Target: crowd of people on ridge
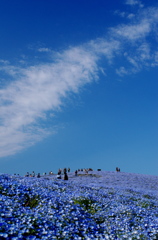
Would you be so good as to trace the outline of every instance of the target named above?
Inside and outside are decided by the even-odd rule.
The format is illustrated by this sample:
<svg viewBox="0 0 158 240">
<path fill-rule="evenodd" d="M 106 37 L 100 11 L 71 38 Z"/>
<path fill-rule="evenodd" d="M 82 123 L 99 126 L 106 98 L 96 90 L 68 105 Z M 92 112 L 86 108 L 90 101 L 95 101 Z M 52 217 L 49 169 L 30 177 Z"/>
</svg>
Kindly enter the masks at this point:
<svg viewBox="0 0 158 240">
<path fill-rule="evenodd" d="M 68 180 L 68 173 L 70 173 L 70 168 L 66 168 L 62 169 L 60 168 L 59 167 L 58 172 L 56 176 L 57 179 L 62 179 L 62 175 L 63 175 L 63 179 L 66 180 Z M 88 175 L 89 171 L 93 171 L 93 169 L 91 168 L 86 168 L 88 169 L 83 168 L 75 170 L 75 176 L 78 176 L 78 173 L 81 172 L 86 172 L 84 173 Z M 26 177 L 35 177 L 39 178 L 41 177 L 40 173 L 36 174 L 35 173 L 33 170 L 32 173 L 27 172 L 25 176 Z M 120 172 L 120 168 L 116 167 L 116 172 Z M 50 176 L 55 174 L 51 171 L 48 174 Z M 43 174 L 45 177 L 47 174 L 45 171 Z M 97 169 L 97 171 L 101 171 L 101 169 Z"/>
</svg>

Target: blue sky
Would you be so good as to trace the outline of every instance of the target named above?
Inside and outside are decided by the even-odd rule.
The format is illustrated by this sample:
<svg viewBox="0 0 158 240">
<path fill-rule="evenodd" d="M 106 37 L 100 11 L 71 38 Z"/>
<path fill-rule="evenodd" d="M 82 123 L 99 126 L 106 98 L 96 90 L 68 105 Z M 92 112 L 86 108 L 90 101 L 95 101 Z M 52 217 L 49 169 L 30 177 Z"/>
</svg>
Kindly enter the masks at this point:
<svg viewBox="0 0 158 240">
<path fill-rule="evenodd" d="M 24 1 L 19 0 L 11 1 L 0 1 L 0 87 L 0 172 L 25 174 L 28 170 L 42 173 L 50 171 L 57 172 L 58 168 L 70 167 L 73 171 L 79 168 L 86 168 L 101 169 L 109 171 L 114 171 L 116 167 L 120 167 L 121 171 L 154 175 L 158 175 L 158 150 L 157 146 L 158 140 L 158 96 L 157 92 L 158 86 L 158 4 L 155 0 L 147 1 L 131 0 L 105 1 L 101 0 L 93 1 L 52 0 Z"/>
</svg>

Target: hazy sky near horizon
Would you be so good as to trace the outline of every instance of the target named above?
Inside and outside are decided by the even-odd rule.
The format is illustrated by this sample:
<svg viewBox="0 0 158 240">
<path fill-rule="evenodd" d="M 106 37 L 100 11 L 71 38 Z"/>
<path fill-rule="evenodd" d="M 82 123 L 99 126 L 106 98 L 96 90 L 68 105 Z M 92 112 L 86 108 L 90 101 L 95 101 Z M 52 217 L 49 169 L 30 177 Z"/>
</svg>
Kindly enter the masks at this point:
<svg viewBox="0 0 158 240">
<path fill-rule="evenodd" d="M 25 174 L 27 171 L 44 172 L 52 171 L 56 173 L 58 168 L 69 167 L 73 170 L 90 167 L 95 169 L 99 168 L 113 172 L 118 165 L 122 171 L 154 175 L 158 175 L 158 55 L 158 3 L 153 0 L 149 1 L 129 0 L 108 1 L 102 0 L 93 1 L 51 0 L 26 1 L 16 0 L 0 1 L 0 30 L 1 34 L 0 43 L 0 172 Z"/>
</svg>

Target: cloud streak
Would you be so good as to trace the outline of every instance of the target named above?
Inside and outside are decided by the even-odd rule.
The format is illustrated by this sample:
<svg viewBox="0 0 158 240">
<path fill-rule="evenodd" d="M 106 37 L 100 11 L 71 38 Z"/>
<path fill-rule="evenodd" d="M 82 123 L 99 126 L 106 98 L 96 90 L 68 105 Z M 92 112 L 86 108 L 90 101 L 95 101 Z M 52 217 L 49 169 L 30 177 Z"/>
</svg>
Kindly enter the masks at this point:
<svg viewBox="0 0 158 240">
<path fill-rule="evenodd" d="M 145 10 L 149 13 L 147 20 L 144 9 L 135 21 L 126 25 L 121 25 L 109 30 L 107 37 L 93 40 L 80 46 L 70 48 L 60 53 L 56 52 L 52 62 L 40 64 L 24 68 L 10 65 L 9 62 L 1 61 L 1 65 L 0 70 L 8 74 L 12 80 L 8 85 L 0 89 L 0 150 L 0 157 L 12 155 L 32 145 L 41 140 L 53 132 L 43 126 L 48 117 L 48 111 L 54 112 L 59 110 L 70 93 L 79 93 L 84 86 L 98 80 L 101 67 L 99 63 L 100 59 L 104 59 L 106 66 L 111 65 L 120 57 L 124 57 L 131 67 L 129 70 L 124 65 L 114 69 L 119 76 L 123 76 L 133 72 L 140 71 L 144 65 L 158 66 L 158 50 L 153 51 L 147 39 L 150 35 L 155 36 L 156 32 L 158 17 L 158 10 L 155 8 Z M 132 47 L 135 51 L 135 56 L 132 51 L 128 50 L 128 45 L 132 43 Z M 40 52 L 47 52 L 52 53 L 48 48 L 39 49 Z"/>
<path fill-rule="evenodd" d="M 142 1 L 136 0 L 126 0 L 126 4 L 128 5 L 135 6 L 133 5 L 137 5 L 141 8 L 145 6 L 140 2 Z"/>
</svg>

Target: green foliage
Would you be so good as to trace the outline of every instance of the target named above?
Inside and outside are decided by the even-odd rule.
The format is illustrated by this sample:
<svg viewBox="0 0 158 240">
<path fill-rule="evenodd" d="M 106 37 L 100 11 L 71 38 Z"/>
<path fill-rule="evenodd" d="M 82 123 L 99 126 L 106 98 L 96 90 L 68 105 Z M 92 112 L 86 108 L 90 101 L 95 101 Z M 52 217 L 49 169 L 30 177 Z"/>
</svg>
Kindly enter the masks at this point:
<svg viewBox="0 0 158 240">
<path fill-rule="evenodd" d="M 158 233 L 156 233 L 153 239 L 158 239 Z"/>
<path fill-rule="evenodd" d="M 3 194 L 1 195 L 12 197 L 16 195 L 15 193 L 9 193 L 9 190 L 4 188 L 0 185 L 0 194 Z"/>
<path fill-rule="evenodd" d="M 37 234 L 37 230 L 39 226 L 39 225 L 37 221 L 38 220 L 34 220 L 32 223 L 32 228 L 28 228 L 30 229 L 22 235 L 26 237 L 32 235 L 33 236 L 37 236 L 38 232 Z"/>
<path fill-rule="evenodd" d="M 136 202 L 136 201 L 141 200 L 134 197 L 130 197 L 129 200 Z"/>
<path fill-rule="evenodd" d="M 147 194 L 146 194 L 144 195 L 143 196 L 143 197 L 148 199 L 152 199 L 153 197 Z"/>
<path fill-rule="evenodd" d="M 108 195 L 114 195 L 116 193 L 114 192 L 110 191 L 112 192 L 108 192 Z"/>
<path fill-rule="evenodd" d="M 137 206 L 141 206 L 143 208 L 156 208 L 156 207 L 152 202 L 148 201 L 142 201 L 138 203 Z"/>
<path fill-rule="evenodd" d="M 26 193 L 24 196 L 24 201 L 23 206 L 26 207 L 34 208 L 34 207 L 38 206 L 39 202 L 39 197 L 37 195 L 32 197 L 31 197 Z"/>
<path fill-rule="evenodd" d="M 32 228 L 30 228 L 29 231 L 23 234 L 25 236 L 27 236 L 34 235 L 32 236 L 36 235 L 36 230 Z"/>
<path fill-rule="evenodd" d="M 140 240 L 147 240 L 147 238 L 143 235 L 145 234 L 140 234 L 139 237 Z M 132 240 L 137 240 L 139 238 L 137 237 L 132 237 Z"/>
<path fill-rule="evenodd" d="M 87 198 L 76 198 L 78 199 L 74 199 L 74 204 L 78 204 L 79 205 L 86 211 L 87 211 L 92 214 L 95 214 L 99 209 L 96 208 L 95 201 L 91 199 Z"/>
<path fill-rule="evenodd" d="M 103 216 L 99 216 L 101 217 L 95 219 L 95 221 L 97 224 L 101 224 L 105 222 L 105 218 Z"/>
<path fill-rule="evenodd" d="M 2 194 L 3 190 L 3 188 L 0 184 L 0 194 Z"/>
</svg>

